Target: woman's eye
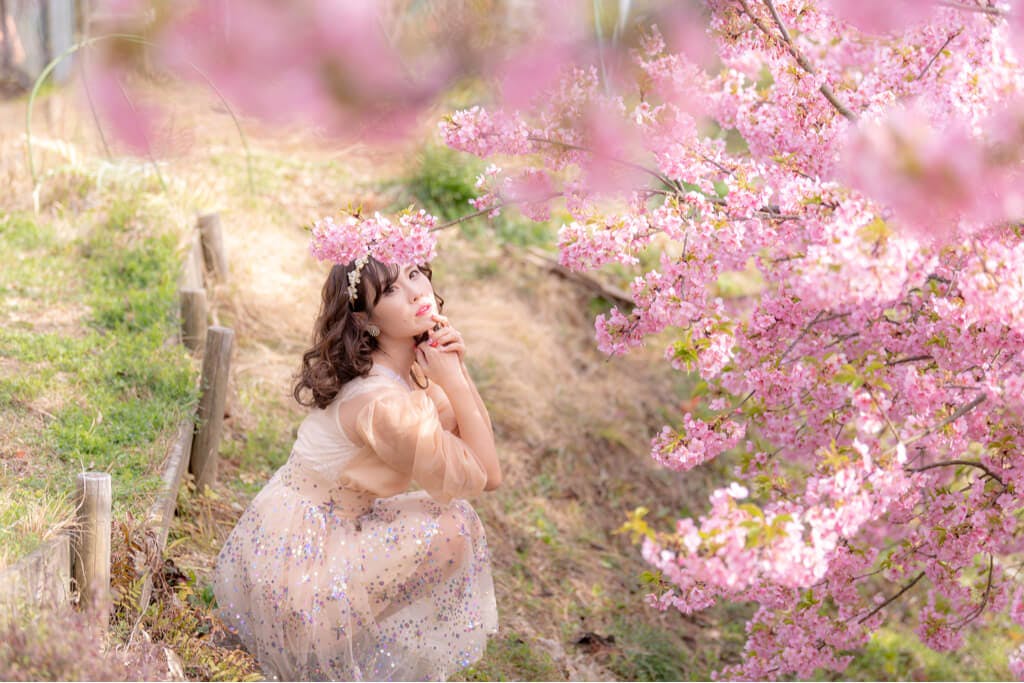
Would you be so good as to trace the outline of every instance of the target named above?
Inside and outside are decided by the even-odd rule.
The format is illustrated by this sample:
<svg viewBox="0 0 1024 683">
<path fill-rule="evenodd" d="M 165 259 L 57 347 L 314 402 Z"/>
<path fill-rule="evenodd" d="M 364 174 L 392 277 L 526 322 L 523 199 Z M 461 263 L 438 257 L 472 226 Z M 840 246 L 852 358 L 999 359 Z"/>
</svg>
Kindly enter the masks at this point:
<svg viewBox="0 0 1024 683">
<path fill-rule="evenodd" d="M 393 285 L 389 286 L 384 290 L 384 294 L 387 295 L 392 293 L 395 291 L 395 287 Z"/>
<path fill-rule="evenodd" d="M 409 276 L 410 278 L 414 277 L 412 276 L 420 273 L 420 271 L 416 268 L 415 268 L 411 270 Z"/>
</svg>

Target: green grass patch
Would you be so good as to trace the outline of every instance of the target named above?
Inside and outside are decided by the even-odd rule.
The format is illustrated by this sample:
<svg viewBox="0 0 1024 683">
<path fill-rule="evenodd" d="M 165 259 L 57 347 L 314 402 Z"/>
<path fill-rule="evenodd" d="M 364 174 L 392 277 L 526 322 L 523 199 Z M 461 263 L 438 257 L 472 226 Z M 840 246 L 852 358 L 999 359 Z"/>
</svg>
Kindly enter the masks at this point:
<svg viewBox="0 0 1024 683">
<path fill-rule="evenodd" d="M 852 663 L 842 675 L 824 674 L 817 680 L 855 680 L 893 681 L 910 680 L 986 681 L 1012 680 L 1008 665 L 1009 654 L 1019 645 L 1022 635 L 1019 628 L 1010 626 L 1006 617 L 995 617 L 990 625 L 966 634 L 963 647 L 953 652 L 937 652 L 923 645 L 908 626 L 887 626 L 876 632 L 862 651 L 856 652 Z"/>
<path fill-rule="evenodd" d="M 471 155 L 453 150 L 441 145 L 425 145 L 420 151 L 412 171 L 397 183 L 403 188 L 399 199 L 391 209 L 396 211 L 413 202 L 444 221 L 450 221 L 472 214 L 477 211 L 468 201 L 481 193 L 476 187 L 476 178 L 484 172 L 485 163 Z M 507 207 L 495 218 L 480 216 L 459 224 L 458 229 L 463 237 L 473 241 L 493 242 L 496 237 L 499 242 L 521 246 L 552 245 L 557 235 L 557 226 L 552 222 L 535 222 L 522 216 L 515 207 Z"/>
<path fill-rule="evenodd" d="M 494 681 L 525 680 L 542 681 L 565 680 L 565 676 L 549 655 L 530 643 L 528 639 L 515 632 L 489 639 L 485 654 L 477 664 L 466 668 L 451 678 L 452 681 Z"/>
<path fill-rule="evenodd" d="M 14 319 L 14 324 L 0 326 L 0 359 L 8 370 L 0 376 L 0 414 L 7 418 L 3 430 L 4 443 L 2 481 L 7 503 L 0 508 L 0 566 L 26 553 L 53 528 L 65 523 L 70 510 L 61 503 L 73 489 L 75 474 L 83 470 L 106 471 L 112 475 L 116 513 L 142 514 L 160 482 L 159 474 L 169 434 L 194 407 L 196 399 L 191 361 L 183 348 L 171 341 L 177 330 L 176 276 L 179 266 L 174 235 L 148 228 L 160 219 L 143 219 L 136 203 L 115 202 L 105 218 L 77 241 L 60 242 L 51 227 L 18 215 L 8 215 L 0 225 L 1 265 L 17 264 L 16 272 L 5 268 L 0 287 L 18 292 L 19 300 L 0 305 L 0 321 Z M 82 312 L 80 319 L 68 321 L 53 313 L 54 301 Z"/>
<path fill-rule="evenodd" d="M 276 470 L 284 464 L 290 454 L 300 420 L 287 400 L 270 390 L 265 381 L 258 378 L 240 378 L 238 386 L 239 411 L 232 428 L 226 433 L 221 448 L 222 459 L 236 463 L 239 467 L 239 474 L 225 483 L 248 497 L 255 495 L 266 483 Z"/>
<path fill-rule="evenodd" d="M 53 229 L 46 225 L 40 225 L 29 215 L 18 212 L 0 217 L 0 238 L 7 249 L 25 251 L 51 247 L 54 241 Z"/>
<path fill-rule="evenodd" d="M 613 633 L 620 647 L 607 666 L 622 680 L 647 681 L 676 681 L 692 679 L 696 673 L 691 658 L 691 651 L 681 645 L 677 638 L 665 631 L 643 621 L 618 618 Z"/>
<path fill-rule="evenodd" d="M 476 211 L 468 202 L 480 193 L 475 187 L 476 177 L 485 170 L 482 161 L 470 155 L 461 153 L 444 146 L 434 144 L 423 147 L 418 154 L 414 169 L 404 180 L 405 187 L 419 205 L 446 222 Z"/>
<path fill-rule="evenodd" d="M 751 611 L 750 605 L 734 604 L 718 605 L 701 614 L 707 625 L 699 626 L 670 611 L 666 620 L 654 618 L 655 610 L 642 604 L 638 596 L 650 590 L 650 586 L 638 585 L 637 590 L 627 595 L 619 595 L 606 607 L 610 621 L 609 636 L 614 638 L 614 647 L 602 656 L 604 665 L 620 680 L 663 681 L 711 680 L 713 674 L 728 664 L 737 662 L 746 639 L 744 624 Z"/>
</svg>

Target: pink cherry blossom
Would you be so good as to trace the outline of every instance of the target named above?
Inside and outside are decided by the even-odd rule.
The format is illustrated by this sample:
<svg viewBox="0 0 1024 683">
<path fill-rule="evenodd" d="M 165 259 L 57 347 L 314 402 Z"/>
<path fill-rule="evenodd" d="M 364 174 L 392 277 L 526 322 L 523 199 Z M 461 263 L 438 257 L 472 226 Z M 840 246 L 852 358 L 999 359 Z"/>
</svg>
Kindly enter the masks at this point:
<svg viewBox="0 0 1024 683">
<path fill-rule="evenodd" d="M 1010 608 L 1019 619 L 1019 595 L 991 558 L 1021 551 L 1020 498 L 1010 493 L 1023 483 L 1021 411 L 1024 407 L 1024 242 L 1020 230 L 1023 73 L 1010 48 L 1005 17 L 920 2 L 901 3 L 892 17 L 882 17 L 879 3 L 833 3 L 842 11 L 788 1 L 739 3 L 722 0 L 707 3 L 720 64 L 711 70 L 652 32 L 635 56 L 642 75 L 634 94 L 600 91 L 593 70 L 579 68 L 526 111 L 474 108 L 451 116 L 444 133 L 450 145 L 483 156 L 513 157 L 545 175 L 571 215 L 558 232 L 561 264 L 589 271 L 613 262 L 636 268 L 652 250 L 658 267 L 639 271 L 628 285 L 635 304 L 596 317 L 596 344 L 607 354 L 624 354 L 658 334 L 672 335 L 664 356 L 673 369 L 700 375 L 709 395 L 698 411 L 691 410 L 653 436 L 650 455 L 662 465 L 683 472 L 726 457 L 737 480 L 713 493 L 708 511 L 648 538 L 641 551 L 670 588 L 647 597 L 651 606 L 691 613 L 723 600 L 757 602 L 741 664 L 722 670 L 726 678 L 809 677 L 822 668 L 843 671 L 856 649 L 891 616 L 888 597 L 914 590 L 927 597 L 915 625 L 923 643 L 940 650 L 960 647 L 965 627 L 981 612 Z M 626 193 L 593 174 L 594 157 L 639 170 Z M 639 137 L 596 133 L 590 121 L 617 109 Z M 722 297 L 723 278 L 755 272 L 759 285 L 743 297 Z M 744 145 L 732 149 L 701 117 L 738 133 Z"/>
<path fill-rule="evenodd" d="M 310 249 L 316 259 L 344 265 L 358 260 L 369 255 L 381 262 L 402 265 L 422 264 L 431 261 L 436 255 L 436 237 L 432 231 L 436 224 L 436 218 L 422 210 L 399 213 L 397 223 L 376 212 L 372 217 L 349 213 L 337 220 L 332 216 L 326 216 L 316 221 L 312 227 Z"/>
<path fill-rule="evenodd" d="M 899 0 L 887 2 L 883 0 L 829 0 L 829 5 L 837 17 L 868 33 L 886 33 L 906 29 L 911 25 L 929 19 L 934 13 L 937 5 L 929 0 Z"/>
</svg>

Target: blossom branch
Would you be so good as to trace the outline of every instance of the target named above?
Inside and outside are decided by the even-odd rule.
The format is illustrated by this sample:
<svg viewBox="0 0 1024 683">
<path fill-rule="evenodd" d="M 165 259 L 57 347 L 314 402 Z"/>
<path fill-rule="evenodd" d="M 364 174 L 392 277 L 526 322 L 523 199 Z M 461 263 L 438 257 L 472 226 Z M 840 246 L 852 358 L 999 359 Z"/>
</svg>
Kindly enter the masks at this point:
<svg viewBox="0 0 1024 683">
<path fill-rule="evenodd" d="M 714 166 L 727 175 L 731 175 L 735 172 L 728 168 L 719 162 L 705 154 L 701 154 L 700 156 L 702 160 Z"/>
<path fill-rule="evenodd" d="M 781 43 L 794 58 L 802 69 L 809 74 L 815 75 L 816 71 L 813 66 L 801 52 L 797 49 L 771 0 L 764 0 L 781 32 Z M 856 115 L 841 102 L 827 83 L 822 83 L 819 90 L 838 112 L 850 121 L 856 121 Z M 762 20 L 753 13 L 746 0 L 738 0 L 745 12 L 759 29 L 768 37 L 776 40 L 780 40 L 765 24 Z"/>
<path fill-rule="evenodd" d="M 588 153 L 598 157 L 651 175 L 669 187 L 674 188 L 678 186 L 666 176 L 650 168 L 609 155 L 600 153 L 589 148 L 571 143 L 537 136 L 529 136 L 527 139 L 533 142 L 549 144 Z"/>
<path fill-rule="evenodd" d="M 899 598 L 913 587 L 925 576 L 925 572 L 922 571 L 913 579 L 904 586 L 901 590 L 878 605 L 866 615 L 858 620 L 858 624 L 862 624 L 868 620 L 884 608 Z"/>
<path fill-rule="evenodd" d="M 989 564 L 987 574 L 986 586 L 983 594 L 981 603 L 969 614 L 952 626 L 957 628 L 962 627 L 974 620 L 983 613 L 988 603 L 991 592 L 994 567 L 994 560 L 993 555 L 989 554 Z"/>
<path fill-rule="evenodd" d="M 920 354 L 886 361 L 886 365 L 891 366 L 925 360 L 934 360 L 933 356 L 929 354 Z"/>
<path fill-rule="evenodd" d="M 983 13 L 995 16 L 1006 16 L 1007 12 L 996 7 L 989 6 L 968 4 L 951 0 L 939 0 L 937 4 L 941 6 L 964 11 L 976 12 Z"/>
<path fill-rule="evenodd" d="M 972 401 L 963 405 L 950 416 L 940 423 L 929 428 L 904 443 L 908 445 L 926 437 L 940 430 L 968 413 L 980 405 L 987 400 L 986 394 L 982 393 L 975 397 Z"/>
<path fill-rule="evenodd" d="M 785 350 L 780 358 L 780 363 L 782 363 L 795 346 L 810 332 L 811 328 L 819 323 L 825 311 L 818 311 L 813 320 L 803 328 L 798 336 L 794 338 L 790 345 Z"/>
<path fill-rule="evenodd" d="M 886 411 L 884 411 L 873 390 L 869 385 L 865 385 L 865 388 L 875 407 L 879 412 L 891 432 L 898 442 L 902 441 L 902 437 L 897 429 L 890 419 Z"/>
<path fill-rule="evenodd" d="M 514 206 L 521 203 L 533 203 L 547 201 L 563 195 L 563 193 L 558 192 L 536 199 L 532 199 L 528 202 L 524 201 L 506 201 L 451 220 L 445 223 L 430 228 L 428 232 L 434 232 L 439 230 L 446 229 L 480 216 L 510 206 Z"/>
<path fill-rule="evenodd" d="M 935 53 L 917 76 L 915 80 L 921 80 L 929 69 L 949 44 L 962 33 L 963 29 L 961 28 L 949 36 L 943 44 Z"/>
<path fill-rule="evenodd" d="M 1003 480 L 987 466 L 980 462 L 967 460 L 955 459 L 933 463 L 915 468 L 905 468 L 905 471 L 915 473 L 941 467 L 954 466 L 967 466 L 976 468 L 984 471 L 986 475 L 997 481 L 1001 485 L 1005 487 Z"/>
</svg>

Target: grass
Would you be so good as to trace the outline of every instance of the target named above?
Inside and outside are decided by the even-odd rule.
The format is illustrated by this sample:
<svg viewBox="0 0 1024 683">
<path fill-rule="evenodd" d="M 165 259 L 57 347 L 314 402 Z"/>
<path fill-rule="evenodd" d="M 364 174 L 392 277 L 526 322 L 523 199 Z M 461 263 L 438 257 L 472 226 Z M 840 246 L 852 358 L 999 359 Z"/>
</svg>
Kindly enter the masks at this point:
<svg viewBox="0 0 1024 683">
<path fill-rule="evenodd" d="M 244 425 L 238 425 L 229 433 L 222 449 L 222 456 L 229 464 L 238 468 L 238 475 L 227 480 L 236 493 L 249 497 L 255 495 L 271 476 L 287 459 L 294 439 L 293 428 L 294 417 L 292 412 L 278 402 L 269 399 L 259 382 L 241 386 L 239 390 L 239 402 L 242 410 Z"/>
<path fill-rule="evenodd" d="M 112 474 L 115 514 L 140 513 L 159 484 L 159 472 L 168 434 L 194 404 L 193 371 L 189 357 L 172 341 L 176 332 L 176 277 L 179 267 L 175 235 L 154 227 L 159 217 L 143 216 L 138 202 L 120 199 L 95 216 L 95 222 L 76 236 L 59 235 L 52 223 L 20 212 L 0 217 L 0 320 L 0 360 L 5 370 L 0 378 L 0 413 L 4 418 L 0 483 L 7 494 L 0 506 L 0 567 L 25 554 L 55 530 L 68 524 L 72 509 L 67 499 L 77 472 L 91 469 Z"/>
<path fill-rule="evenodd" d="M 1010 653 L 1024 641 L 1024 634 L 1000 615 L 979 630 L 966 632 L 964 646 L 957 652 L 940 653 L 924 646 L 910 628 L 897 624 L 884 627 L 874 634 L 866 647 L 856 656 L 847 670 L 842 674 L 841 679 L 857 681 L 868 680 L 891 681 L 914 680 L 982 681 L 1012 680 L 1007 663 Z M 834 676 L 823 676 L 818 680 L 837 680 Z"/>
<path fill-rule="evenodd" d="M 0 614 L 0 680 L 11 681 L 75 680 L 88 681 L 104 680 L 113 681 L 165 680 L 165 654 L 158 645 L 139 639 L 132 648 L 114 648 L 98 625 L 96 615 L 67 606 L 39 608 L 21 605 L 11 619 L 11 613 Z"/>
<path fill-rule="evenodd" d="M 485 165 L 481 160 L 436 143 L 427 143 L 418 150 L 410 171 L 399 178 L 386 182 L 382 186 L 391 190 L 395 196 L 390 209 L 397 210 L 412 202 L 436 216 L 443 222 L 455 220 L 477 212 L 469 202 L 481 192 L 476 188 L 476 177 L 483 173 Z M 505 208 L 496 218 L 480 217 L 458 224 L 460 237 L 472 241 L 520 246 L 546 246 L 552 243 L 556 235 L 558 226 L 555 221 L 535 222 L 521 215 L 515 207 Z M 486 269 L 487 263 L 479 264 Z"/>
<path fill-rule="evenodd" d="M 564 679 L 564 674 L 549 654 L 530 642 L 529 637 L 518 633 L 509 633 L 489 640 L 483 657 L 478 664 L 467 668 L 456 674 L 449 680 L 456 681 L 497 681 L 520 680 L 547 681 Z"/>
</svg>

